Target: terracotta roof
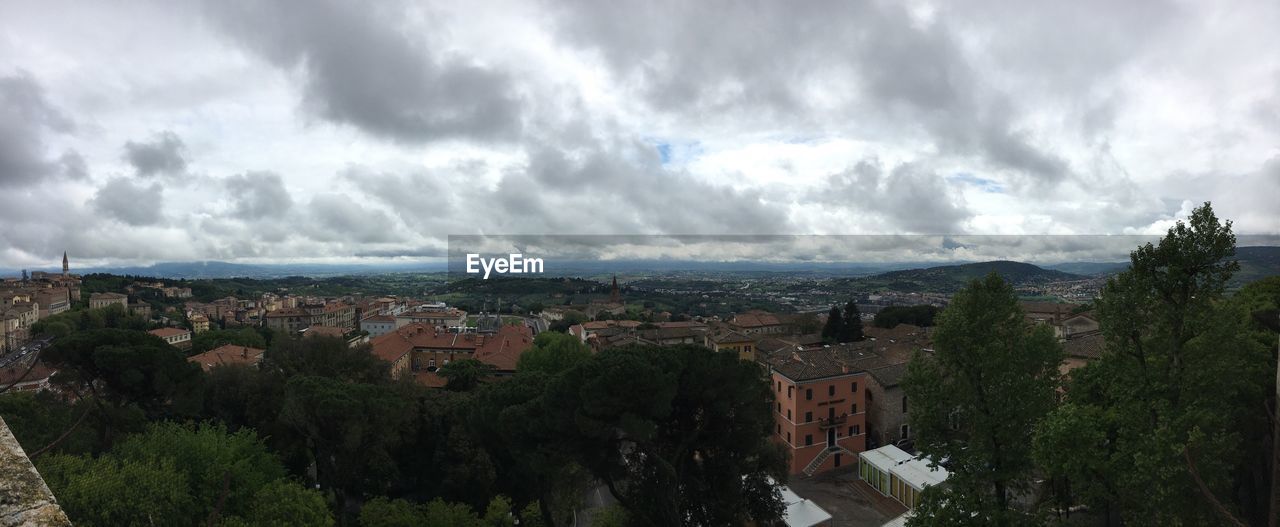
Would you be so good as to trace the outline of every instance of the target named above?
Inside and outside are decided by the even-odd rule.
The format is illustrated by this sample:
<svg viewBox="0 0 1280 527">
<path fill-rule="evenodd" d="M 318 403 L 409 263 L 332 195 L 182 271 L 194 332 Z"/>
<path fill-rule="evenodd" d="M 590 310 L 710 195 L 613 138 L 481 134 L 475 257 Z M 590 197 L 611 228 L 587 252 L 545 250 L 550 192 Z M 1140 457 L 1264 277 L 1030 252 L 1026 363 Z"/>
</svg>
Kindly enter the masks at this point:
<svg viewBox="0 0 1280 527">
<path fill-rule="evenodd" d="M 907 369 L 907 363 L 892 364 L 879 368 L 874 369 L 870 371 L 873 378 L 883 387 L 891 387 L 899 385 L 901 380 L 905 376 Z"/>
<path fill-rule="evenodd" d="M 712 337 L 712 341 L 718 343 L 725 343 L 748 342 L 752 341 L 752 338 L 733 330 L 724 330 L 719 332 Z"/>
<path fill-rule="evenodd" d="M 306 310 L 299 308 L 281 308 L 267 313 L 266 317 L 271 318 L 293 317 L 306 316 L 311 316 Z"/>
<path fill-rule="evenodd" d="M 90 300 L 97 299 L 116 299 L 123 298 L 127 299 L 127 295 L 118 293 L 110 292 L 106 292 L 104 293 L 94 293 L 90 295 Z"/>
<path fill-rule="evenodd" d="M 367 317 L 361 321 L 363 322 L 386 323 L 394 323 L 396 319 L 392 316 L 388 315 L 376 315 L 374 316 Z"/>
<path fill-rule="evenodd" d="M 733 317 L 732 322 L 736 326 L 745 328 L 771 326 L 785 324 L 775 314 L 759 311 L 753 311 L 746 313 L 738 314 Z"/>
<path fill-rule="evenodd" d="M 1080 304 L 1032 301 L 1020 301 L 1019 304 L 1023 311 L 1028 314 L 1056 314 L 1067 315 L 1074 309 L 1080 306 Z"/>
<path fill-rule="evenodd" d="M 415 349 L 445 351 L 471 352 L 477 360 L 492 365 L 498 370 L 513 371 L 521 354 L 532 346 L 533 337 L 531 328 L 524 326 L 502 326 L 496 334 L 457 333 L 441 331 L 421 322 L 404 326 L 372 340 L 373 353 L 383 360 L 394 362 Z"/>
<path fill-rule="evenodd" d="M 0 387 L 7 386 L 22 378 L 22 383 L 40 382 L 52 376 L 57 370 L 47 365 L 43 362 L 38 362 L 23 379 L 23 374 L 27 372 L 27 365 L 10 365 L 0 370 Z"/>
<path fill-rule="evenodd" d="M 172 337 L 190 333 L 190 330 L 168 327 L 148 331 L 151 334 L 163 338 Z"/>
<path fill-rule="evenodd" d="M 304 336 L 328 336 L 341 338 L 344 334 L 343 330 L 335 327 L 318 325 L 312 325 L 304 330 Z"/>
<path fill-rule="evenodd" d="M 198 364 L 207 372 L 217 365 L 254 364 L 259 363 L 266 350 L 254 348 L 227 344 L 208 351 L 189 357 L 189 361 Z"/>
<path fill-rule="evenodd" d="M 1100 358 L 1105 350 L 1105 340 L 1100 331 L 1095 331 L 1080 334 L 1069 339 L 1063 344 L 1064 351 L 1066 356 L 1071 357 L 1090 359 Z"/>
<path fill-rule="evenodd" d="M 794 381 L 803 381 L 870 371 L 889 365 L 883 358 L 871 352 L 865 344 L 861 342 L 837 345 L 819 349 L 787 352 L 774 352 L 762 360 L 778 373 Z"/>
</svg>

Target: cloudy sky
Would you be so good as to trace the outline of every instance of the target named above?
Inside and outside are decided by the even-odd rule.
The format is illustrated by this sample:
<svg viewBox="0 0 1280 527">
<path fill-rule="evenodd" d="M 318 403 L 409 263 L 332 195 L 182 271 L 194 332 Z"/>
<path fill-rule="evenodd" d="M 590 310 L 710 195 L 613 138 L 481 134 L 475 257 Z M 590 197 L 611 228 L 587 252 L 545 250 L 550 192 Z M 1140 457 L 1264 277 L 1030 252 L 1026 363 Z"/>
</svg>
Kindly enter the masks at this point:
<svg viewBox="0 0 1280 527">
<path fill-rule="evenodd" d="M 0 268 L 53 266 L 64 249 L 85 265 L 216 259 L 238 261 L 350 261 L 355 258 L 412 258 L 441 254 L 450 234 L 1127 234 L 1159 232 L 1206 200 L 1241 233 L 1280 234 L 1280 3 L 1272 1 L 880 2 L 523 2 L 163 1 L 81 2 L 0 0 Z"/>
</svg>

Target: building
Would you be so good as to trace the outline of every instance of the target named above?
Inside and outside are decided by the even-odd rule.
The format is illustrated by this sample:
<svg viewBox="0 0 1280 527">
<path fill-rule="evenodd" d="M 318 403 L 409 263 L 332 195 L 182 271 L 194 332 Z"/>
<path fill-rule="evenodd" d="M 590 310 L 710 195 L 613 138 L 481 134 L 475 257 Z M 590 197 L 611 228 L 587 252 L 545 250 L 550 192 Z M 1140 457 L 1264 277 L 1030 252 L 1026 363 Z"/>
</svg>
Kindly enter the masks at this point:
<svg viewBox="0 0 1280 527">
<path fill-rule="evenodd" d="M 417 381 L 428 386 L 444 386 L 444 379 L 435 374 L 438 369 L 452 361 L 472 358 L 494 367 L 495 376 L 505 376 L 514 374 L 518 357 L 532 346 L 533 336 L 529 326 L 503 325 L 495 334 L 463 333 L 443 330 L 439 327 L 416 323 L 402 327 L 373 339 L 371 343 L 373 354 L 392 364 L 391 373 L 395 377 L 411 371 Z"/>
<path fill-rule="evenodd" d="M 169 344 L 177 348 L 185 350 L 191 347 L 192 332 L 184 329 L 168 327 L 166 328 L 160 328 L 147 332 L 158 337 L 159 337 Z"/>
<path fill-rule="evenodd" d="M 188 316 L 188 320 L 192 326 L 193 333 L 198 334 L 210 330 L 209 320 L 204 314 L 195 313 Z"/>
<path fill-rule="evenodd" d="M 128 309 L 130 313 L 147 319 L 151 319 L 151 308 L 150 304 L 143 302 L 136 302 L 128 305 Z"/>
<path fill-rule="evenodd" d="M 374 315 L 361 320 L 360 329 L 368 333 L 370 337 L 375 337 L 383 335 L 392 331 L 397 328 L 397 321 L 396 317 L 389 315 Z"/>
<path fill-rule="evenodd" d="M 914 509 L 918 502 L 920 493 L 927 487 L 944 483 L 949 475 L 947 470 L 939 466 L 930 467 L 930 463 L 923 459 L 919 459 L 892 445 L 887 445 L 876 449 L 863 452 L 859 456 L 859 479 L 883 495 L 892 497 L 910 509 Z"/>
<path fill-rule="evenodd" d="M 445 308 L 403 312 L 395 316 L 395 328 L 403 327 L 412 324 L 423 324 L 429 326 L 450 328 L 466 326 L 467 312 L 457 309 Z"/>
<path fill-rule="evenodd" d="M 847 465 L 855 461 L 857 454 L 865 449 L 866 406 L 865 395 L 870 370 L 884 366 L 884 360 L 857 343 L 812 350 L 781 351 L 759 358 L 760 362 L 767 368 L 769 381 L 775 396 L 775 439 L 790 450 L 789 473 L 809 475 Z"/>
<path fill-rule="evenodd" d="M 718 328 L 718 330 L 707 334 L 705 345 L 715 351 L 734 353 L 738 355 L 741 359 L 754 362 L 756 358 L 755 347 L 755 339 L 730 328 Z"/>
<path fill-rule="evenodd" d="M 0 388 L 12 385 L 10 389 L 3 393 L 36 392 L 51 389 L 50 378 L 58 371 L 41 362 L 37 362 L 34 366 L 30 366 L 30 361 L 19 361 L 0 370 Z M 31 369 L 28 373 L 29 365 Z"/>
<path fill-rule="evenodd" d="M 207 372 L 211 371 L 214 367 L 223 366 L 243 365 L 256 367 L 263 357 L 265 350 L 254 348 L 227 344 L 208 351 L 189 357 L 189 361 L 200 365 L 203 370 Z"/>
<path fill-rule="evenodd" d="M 264 317 L 266 327 L 273 330 L 291 333 L 295 333 L 312 326 L 312 315 L 304 309 L 296 308 L 283 308 L 267 313 Z"/>
<path fill-rule="evenodd" d="M 127 311 L 128 307 L 128 299 L 127 295 L 117 293 L 108 292 L 104 293 L 94 293 L 90 295 L 89 306 L 90 309 L 99 309 L 108 307 L 113 305 L 117 305 Z"/>
<path fill-rule="evenodd" d="M 788 334 L 792 332 L 792 324 L 784 318 L 774 314 L 762 311 L 748 311 L 750 312 L 735 315 L 729 323 L 735 330 L 743 334 L 757 337 Z"/>
</svg>

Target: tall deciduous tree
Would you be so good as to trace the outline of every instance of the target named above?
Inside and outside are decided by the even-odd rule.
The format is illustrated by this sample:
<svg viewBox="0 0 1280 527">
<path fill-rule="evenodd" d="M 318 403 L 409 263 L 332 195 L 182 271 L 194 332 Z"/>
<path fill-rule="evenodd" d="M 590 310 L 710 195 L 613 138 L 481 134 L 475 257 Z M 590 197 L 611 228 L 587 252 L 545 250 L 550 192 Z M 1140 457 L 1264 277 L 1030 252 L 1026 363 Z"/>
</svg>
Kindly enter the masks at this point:
<svg viewBox="0 0 1280 527">
<path fill-rule="evenodd" d="M 1271 353 L 1245 331 L 1246 311 L 1235 303 L 1224 301 L 1224 289 L 1239 264 L 1232 259 L 1235 241 L 1230 222 L 1220 223 L 1208 203 L 1194 210 L 1188 222 L 1180 221 L 1155 245 L 1149 243 L 1132 252 L 1130 269 L 1109 280 L 1097 305 L 1106 348 L 1103 358 L 1074 373 L 1068 392 L 1068 402 L 1043 424 L 1037 436 L 1037 456 L 1050 474 L 1070 481 L 1070 488 L 1079 499 L 1119 515 L 1124 522 L 1136 525 L 1213 524 L 1265 517 L 1266 512 L 1234 499 L 1247 484 L 1240 475 L 1248 472 L 1241 469 L 1266 457 L 1258 452 L 1269 421 L 1263 402 L 1274 385 Z M 1089 437 L 1090 448 L 1059 448 Z"/>
<path fill-rule="evenodd" d="M 1058 367 L 1062 357 L 1062 350 L 1047 327 L 1033 327 L 1025 320 L 1012 287 L 995 274 L 973 281 L 960 291 L 941 315 L 934 341 L 935 353 L 916 352 L 902 385 L 913 406 L 909 416 L 920 450 L 935 460 L 947 459 L 951 472 L 946 488 L 922 495 L 925 503 L 911 521 L 911 525 L 948 525 L 955 517 L 968 517 L 981 524 L 1008 525 L 1022 523 L 1011 503 L 1015 495 L 1028 489 L 1032 469 L 1031 440 L 1034 424 L 1053 407 L 1059 380 Z"/>
</svg>

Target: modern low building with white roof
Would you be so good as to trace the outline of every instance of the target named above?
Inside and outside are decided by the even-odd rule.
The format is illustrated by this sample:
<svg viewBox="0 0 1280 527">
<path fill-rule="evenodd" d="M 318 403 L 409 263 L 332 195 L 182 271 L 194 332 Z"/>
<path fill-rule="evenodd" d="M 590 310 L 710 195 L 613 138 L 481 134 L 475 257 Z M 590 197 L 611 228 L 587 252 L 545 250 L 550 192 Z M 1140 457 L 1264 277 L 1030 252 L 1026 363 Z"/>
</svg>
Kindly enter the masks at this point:
<svg viewBox="0 0 1280 527">
<path fill-rule="evenodd" d="M 859 477 L 884 495 L 891 496 L 911 509 L 915 507 L 919 499 L 919 494 L 927 487 L 944 483 L 948 476 L 947 470 L 939 466 L 930 467 L 930 462 L 917 458 L 891 445 L 860 453 Z"/>
<path fill-rule="evenodd" d="M 784 507 L 782 521 L 788 527 L 815 527 L 832 525 L 832 515 L 810 500 L 801 497 L 785 485 L 778 485 Z"/>
</svg>

